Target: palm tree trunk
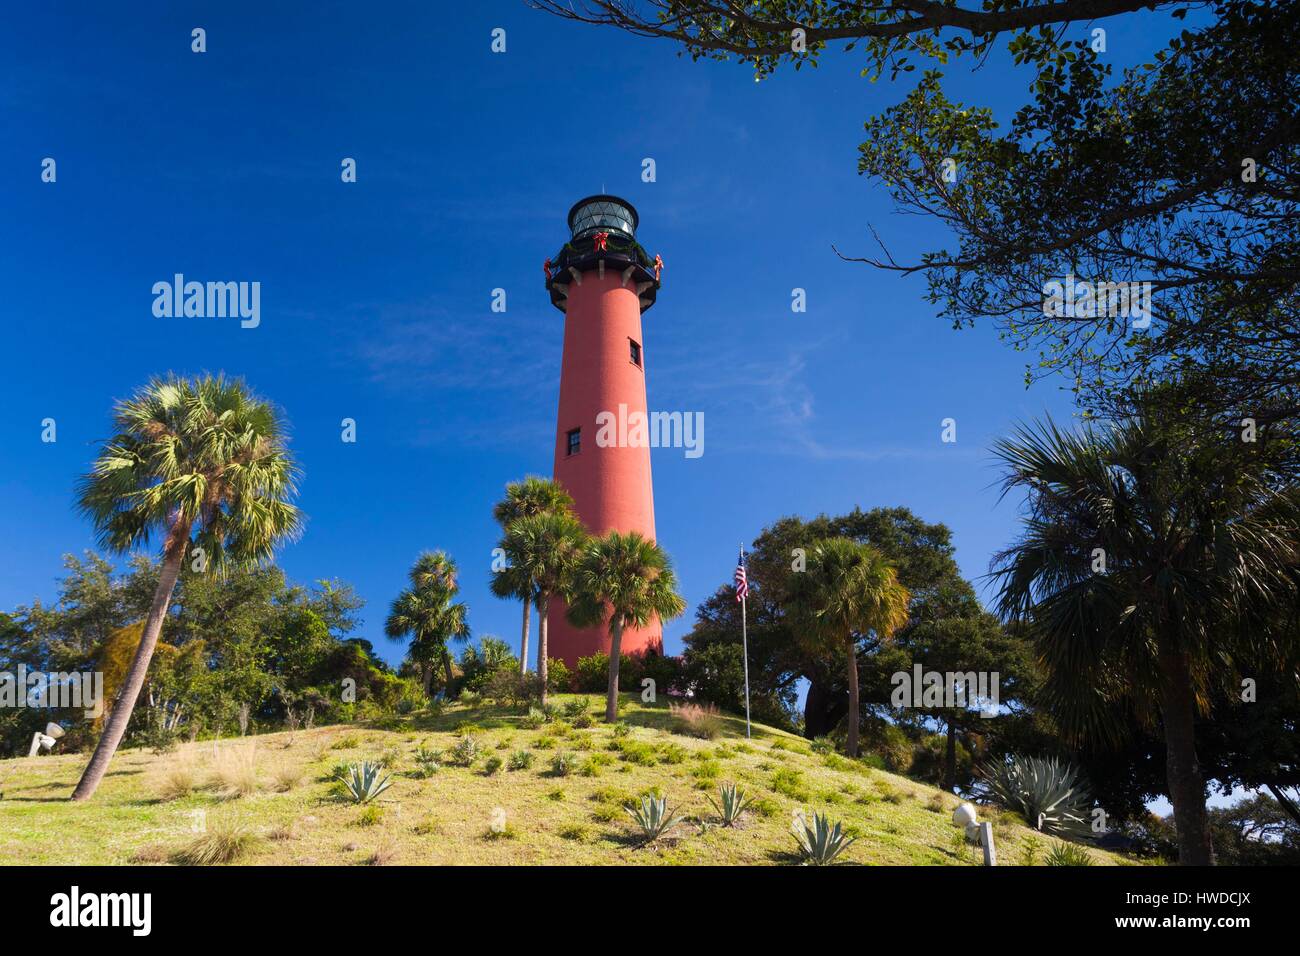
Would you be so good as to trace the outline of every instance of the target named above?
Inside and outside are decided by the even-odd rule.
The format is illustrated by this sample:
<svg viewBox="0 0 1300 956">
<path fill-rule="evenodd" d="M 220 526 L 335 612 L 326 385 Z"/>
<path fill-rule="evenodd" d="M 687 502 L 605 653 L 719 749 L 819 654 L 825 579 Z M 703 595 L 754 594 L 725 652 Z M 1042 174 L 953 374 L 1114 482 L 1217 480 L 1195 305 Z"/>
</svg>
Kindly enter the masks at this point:
<svg viewBox="0 0 1300 956">
<path fill-rule="evenodd" d="M 431 698 L 431 687 L 434 671 L 433 665 L 429 662 L 425 662 L 421 664 L 423 690 L 426 698 Z"/>
<path fill-rule="evenodd" d="M 527 671 L 528 650 L 531 609 L 530 603 L 526 598 L 523 602 L 522 636 L 521 640 L 520 671 L 522 677 Z M 539 630 L 545 627 L 544 620 L 539 625 Z"/>
<path fill-rule="evenodd" d="M 1162 650 L 1160 654 L 1161 681 L 1160 696 L 1167 754 L 1166 761 L 1167 781 L 1179 845 L 1179 864 L 1213 866 L 1214 857 L 1206 807 L 1205 779 L 1196 754 L 1194 736 L 1195 705 L 1191 678 L 1185 657 L 1177 651 Z"/>
<path fill-rule="evenodd" d="M 450 702 L 452 685 L 454 678 L 452 666 L 452 661 L 450 653 L 444 644 L 442 651 L 445 679 L 445 697 Z"/>
<path fill-rule="evenodd" d="M 546 594 L 539 605 L 538 656 L 538 663 L 537 667 L 540 684 L 541 703 L 543 707 L 548 703 L 548 624 L 547 619 L 550 597 Z"/>
<path fill-rule="evenodd" d="M 947 724 L 947 735 L 943 787 L 949 793 L 953 792 L 955 786 L 956 766 L 956 730 L 953 719 L 948 719 Z"/>
<path fill-rule="evenodd" d="M 171 528 L 164 549 L 159 578 L 141 639 L 91 760 L 70 798 L 74 801 L 86 801 L 96 792 L 123 737 L 146 678 L 151 660 L 157 644 L 189 540 L 190 522 L 177 519 Z"/>
<path fill-rule="evenodd" d="M 614 723 L 618 719 L 619 669 L 621 654 L 621 639 L 623 624 L 621 616 L 614 614 L 610 625 L 611 643 L 609 663 L 606 714 L 605 719 L 607 723 Z"/>
<path fill-rule="evenodd" d="M 1285 792 L 1281 787 L 1271 783 L 1266 785 L 1267 788 L 1285 812 L 1298 824 L 1300 824 L 1300 808 L 1296 804 Z"/>
<path fill-rule="evenodd" d="M 854 640 L 851 636 L 847 644 L 848 657 L 849 708 L 848 718 L 848 731 L 846 751 L 849 757 L 854 758 L 858 757 L 860 712 L 858 674 L 856 662 L 856 649 Z"/>
</svg>

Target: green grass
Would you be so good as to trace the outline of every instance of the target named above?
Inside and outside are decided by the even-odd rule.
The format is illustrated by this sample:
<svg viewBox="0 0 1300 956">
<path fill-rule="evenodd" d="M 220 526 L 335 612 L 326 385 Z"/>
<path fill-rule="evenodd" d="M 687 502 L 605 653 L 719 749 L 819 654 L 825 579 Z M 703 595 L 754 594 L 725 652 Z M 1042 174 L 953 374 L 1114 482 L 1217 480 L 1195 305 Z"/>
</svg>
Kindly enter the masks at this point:
<svg viewBox="0 0 1300 956">
<path fill-rule="evenodd" d="M 578 733 L 586 751 L 567 775 L 554 774 L 555 751 L 574 752 L 576 737 L 522 728 L 523 714 L 489 705 L 451 705 L 437 718 L 416 714 L 379 728 L 358 724 L 233 740 L 185 744 L 167 755 L 136 748 L 118 753 L 97 795 L 87 804 L 67 801 L 89 755 L 74 754 L 0 761 L 0 865 L 110 865 L 230 859 L 234 864 L 278 865 L 457 864 L 786 864 L 795 846 L 789 828 L 794 809 L 827 813 L 859 838 L 843 859 L 855 864 L 973 865 L 981 854 L 957 850 L 950 815 L 955 799 L 921 783 L 816 752 L 801 738 L 758 724 L 746 743 L 743 719 L 723 713 L 721 734 L 711 741 L 674 734 L 667 706 L 645 706 L 632 693 L 623 698 L 620 717 L 630 731 L 619 739 L 603 721 Z M 334 764 L 388 757 L 394 782 L 363 821 L 356 806 L 341 800 L 329 776 Z M 664 795 L 672 809 L 688 818 L 665 845 L 637 849 L 623 804 L 649 792 Z M 723 783 L 737 783 L 758 800 L 739 828 L 698 827 L 717 820 L 707 798 Z M 472 768 L 444 763 L 437 773 L 421 778 L 413 755 L 420 745 L 449 752 L 468 729 L 483 747 Z M 512 749 L 536 749 L 539 737 L 552 738 L 552 749 L 525 768 L 484 773 L 484 760 L 506 740 Z M 1033 831 L 983 809 L 980 816 L 998 821 L 998 857 L 1015 862 Z M 498 807 L 506 812 L 507 833 L 491 836 L 490 823 Z M 1089 848 L 1096 866 L 1128 862 Z M 586 702 L 594 715 L 604 704 L 593 696 Z M 203 842 L 202 820 L 213 839 Z M 559 695 L 560 705 L 580 695 Z"/>
</svg>

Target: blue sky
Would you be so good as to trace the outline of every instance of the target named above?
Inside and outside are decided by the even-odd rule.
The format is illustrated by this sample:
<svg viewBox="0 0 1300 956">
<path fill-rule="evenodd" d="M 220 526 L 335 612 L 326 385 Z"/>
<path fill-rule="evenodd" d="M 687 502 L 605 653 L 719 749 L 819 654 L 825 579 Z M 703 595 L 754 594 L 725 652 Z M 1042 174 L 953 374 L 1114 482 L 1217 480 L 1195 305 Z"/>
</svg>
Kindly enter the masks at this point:
<svg viewBox="0 0 1300 956">
<path fill-rule="evenodd" d="M 460 562 L 473 630 L 517 641 L 518 610 L 487 591 L 496 532 L 490 510 L 508 480 L 550 471 L 563 317 L 548 304 L 540 265 L 566 238 L 564 216 L 574 200 L 605 188 L 639 207 L 642 244 L 665 259 L 664 286 L 644 325 L 650 408 L 705 412 L 705 455 L 688 461 L 678 448 L 653 451 L 658 536 L 675 560 L 691 612 L 665 628 L 669 652 L 679 650 L 697 604 L 731 576 L 737 547 L 779 516 L 900 505 L 952 528 L 962 571 L 976 579 L 1016 532 L 1015 502 L 998 503 L 988 445 L 1021 418 L 1072 411 L 1057 382 L 1023 388 L 1024 361 L 986 325 L 957 333 L 922 300 L 924 284 L 839 261 L 831 251 L 870 252 L 869 221 L 902 259 L 945 241 L 930 223 L 894 214 L 884 189 L 855 174 L 863 121 L 902 97 L 912 81 L 868 83 L 857 55 L 833 53 L 818 70 L 784 71 L 760 84 L 741 66 L 678 58 L 672 45 L 559 21 L 511 0 L 462 5 L 321 3 L 288 11 L 253 3 L 132 4 L 133 13 L 56 3 L 11 9 L 0 29 L 0 308 L 8 346 L 0 352 L 0 609 L 55 596 L 62 554 L 93 546 L 91 529 L 71 508 L 73 485 L 109 432 L 111 403 L 162 371 L 238 374 L 285 411 L 305 477 L 299 503 L 309 518 L 306 535 L 279 558 L 292 579 L 343 578 L 367 600 L 362 633 L 393 661 L 403 650 L 382 637 L 382 615 L 420 549 L 445 548 Z M 151 286 L 180 272 L 190 279 L 260 281 L 262 320 L 253 330 L 232 319 L 154 318 Z M 1030 81 L 998 55 L 980 70 L 954 66 L 949 93 L 1009 113 Z M 1142 15 L 1105 24 L 1116 64 L 1136 62 L 1157 46 L 1165 23 Z M 191 53 L 190 30 L 206 28 L 208 53 Z M 342 158 L 357 159 L 358 183 L 340 182 Z M 42 158 L 57 159 L 57 183 L 40 182 Z M 957 419 L 958 442 L 940 443 L 943 418 Z M 357 420 L 357 443 L 340 441 L 342 418 Z M 42 419 L 57 420 L 58 442 L 41 443 Z M 807 313 L 790 311 L 794 287 L 807 289 Z M 506 54 L 491 53 L 491 30 L 506 29 Z M 656 160 L 657 182 L 640 181 L 643 158 Z M 507 312 L 489 310 L 496 287 L 507 290 Z"/>
</svg>

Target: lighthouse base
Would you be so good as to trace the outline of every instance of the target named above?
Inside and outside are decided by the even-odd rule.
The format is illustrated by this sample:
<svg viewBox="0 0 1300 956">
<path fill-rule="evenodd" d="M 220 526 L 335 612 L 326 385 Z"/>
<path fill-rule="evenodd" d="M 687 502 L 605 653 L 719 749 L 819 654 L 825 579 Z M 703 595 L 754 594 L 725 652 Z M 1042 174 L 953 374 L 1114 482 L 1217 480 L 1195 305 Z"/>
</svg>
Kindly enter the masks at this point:
<svg viewBox="0 0 1300 956">
<path fill-rule="evenodd" d="M 548 616 L 548 658 L 562 660 L 571 671 L 576 671 L 579 658 L 591 656 L 598 653 L 609 655 L 611 642 L 608 626 L 604 625 L 593 628 L 576 628 L 567 621 L 563 601 L 554 601 Z M 656 618 L 642 628 L 626 628 L 621 637 L 621 654 L 641 658 L 648 650 L 663 655 L 662 625 Z"/>
</svg>

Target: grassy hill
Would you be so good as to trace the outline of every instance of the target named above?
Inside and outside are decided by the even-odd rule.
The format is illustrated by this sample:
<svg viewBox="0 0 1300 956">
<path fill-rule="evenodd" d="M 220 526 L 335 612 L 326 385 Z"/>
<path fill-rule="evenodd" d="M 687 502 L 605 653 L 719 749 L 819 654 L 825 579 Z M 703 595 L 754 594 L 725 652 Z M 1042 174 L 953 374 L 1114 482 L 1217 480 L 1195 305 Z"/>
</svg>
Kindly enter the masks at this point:
<svg viewBox="0 0 1300 956">
<path fill-rule="evenodd" d="M 256 864 L 775 864 L 796 862 L 789 826 L 795 808 L 827 813 L 858 838 L 842 859 L 857 864 L 977 865 L 981 851 L 960 841 L 949 817 L 958 800 L 936 789 L 832 754 L 815 754 L 804 739 L 756 724 L 752 741 L 745 741 L 744 720 L 724 715 L 720 734 L 712 741 L 674 733 L 666 706 L 644 706 L 630 695 L 623 701 L 624 737 L 600 721 L 578 730 L 565 719 L 526 730 L 518 713 L 492 706 L 452 706 L 439 716 L 415 715 L 375 726 L 349 725 L 183 745 L 164 755 L 141 749 L 119 752 L 95 799 L 79 806 L 67 801 L 88 756 L 66 755 L 0 761 L 0 865 L 161 863 L 187 860 L 186 850 L 233 851 L 236 862 Z M 655 789 L 689 820 L 658 846 L 637 847 L 623 803 Z M 394 783 L 373 805 L 357 806 L 341 797 L 330 776 L 336 766 L 366 759 L 386 761 Z M 723 782 L 736 782 L 761 800 L 736 829 L 709 826 L 716 818 L 708 799 Z M 465 733 L 477 738 L 483 750 L 471 767 L 443 765 L 428 777 L 418 777 L 415 750 L 422 745 L 448 752 Z M 981 808 L 981 819 L 992 820 L 1001 863 L 1016 864 L 1034 834 L 1011 815 Z M 511 754 L 527 749 L 534 756 L 528 769 L 508 769 Z M 551 764 L 558 753 L 571 754 L 572 771 L 557 775 Z M 1090 848 L 1094 864 L 1129 862 Z M 490 824 L 496 811 L 505 811 L 505 833 L 494 833 Z M 603 709 L 603 699 L 588 698 L 593 716 Z M 503 764 L 490 774 L 486 763 L 495 755 Z M 1039 837 L 1045 852 L 1053 841 Z"/>
</svg>

